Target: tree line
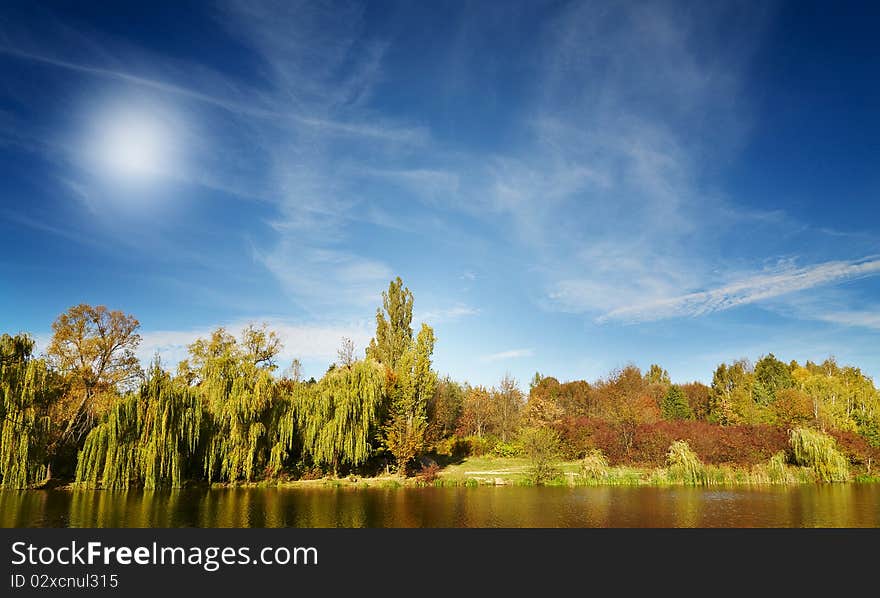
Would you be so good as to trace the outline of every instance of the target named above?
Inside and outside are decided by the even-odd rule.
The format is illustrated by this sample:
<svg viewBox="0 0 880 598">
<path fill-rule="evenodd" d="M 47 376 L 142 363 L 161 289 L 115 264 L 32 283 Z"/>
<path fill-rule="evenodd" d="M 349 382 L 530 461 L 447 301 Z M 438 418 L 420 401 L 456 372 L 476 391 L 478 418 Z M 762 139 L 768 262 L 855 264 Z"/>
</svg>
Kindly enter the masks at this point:
<svg viewBox="0 0 880 598">
<path fill-rule="evenodd" d="M 137 318 L 102 306 L 76 305 L 57 318 L 45 355 L 35 355 L 33 339 L 25 333 L 0 338 L 0 487 L 23 488 L 72 479 L 83 485 L 113 489 L 179 487 L 188 481 L 232 482 L 377 472 L 393 467 L 404 476 L 422 461 L 488 453 L 504 456 L 535 453 L 543 443 L 558 446 L 562 455 L 573 460 L 598 453 L 614 462 L 649 462 L 660 444 L 688 438 L 704 458 L 735 461 L 776 452 L 780 431 L 813 428 L 831 433 L 856 461 L 880 447 L 880 396 L 871 379 L 855 368 L 827 360 L 821 364 L 784 363 L 770 353 L 753 364 L 743 360 L 717 366 L 711 384 L 673 384 L 664 368 L 654 364 L 644 373 L 631 364 L 593 382 L 582 380 L 563 382 L 536 373 L 526 395 L 510 375 L 491 388 L 439 377 L 432 367 L 434 332 L 426 323 L 416 332 L 412 325 L 413 295 L 398 277 L 390 283 L 376 314 L 376 333 L 360 359 L 345 338 L 336 361 L 319 380 L 302 381 L 297 361 L 286 374 L 277 375 L 281 338 L 265 326 L 248 325 L 237 338 L 222 328 L 188 346 L 188 354 L 172 374 L 157 357 L 145 372 L 135 355 L 140 339 Z"/>
</svg>

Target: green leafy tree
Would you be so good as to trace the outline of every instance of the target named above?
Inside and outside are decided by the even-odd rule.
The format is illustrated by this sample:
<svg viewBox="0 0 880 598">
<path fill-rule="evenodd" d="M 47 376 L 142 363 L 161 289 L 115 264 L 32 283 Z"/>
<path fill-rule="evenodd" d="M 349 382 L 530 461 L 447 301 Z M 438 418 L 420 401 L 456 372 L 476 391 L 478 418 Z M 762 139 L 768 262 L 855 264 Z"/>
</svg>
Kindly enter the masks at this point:
<svg viewBox="0 0 880 598">
<path fill-rule="evenodd" d="M 693 415 L 686 396 L 680 386 L 676 385 L 672 385 L 664 397 L 661 404 L 661 414 L 664 419 L 671 420 L 679 420 L 692 419 Z"/>
<path fill-rule="evenodd" d="M 775 402 L 777 391 L 795 386 L 790 367 L 771 353 L 761 359 L 755 364 L 754 377 L 755 399 L 764 404 Z"/>
<path fill-rule="evenodd" d="M 402 278 L 398 277 L 390 283 L 388 291 L 383 293 L 383 307 L 377 309 L 376 318 L 376 335 L 370 342 L 366 350 L 367 356 L 381 363 L 391 370 L 395 370 L 399 361 L 411 347 L 413 340 L 412 319 L 413 297 L 410 289 L 403 287 Z"/>
<path fill-rule="evenodd" d="M 432 328 L 424 323 L 417 336 L 413 339 L 412 321 L 413 295 L 398 277 L 390 283 L 387 292 L 383 292 L 383 308 L 377 311 L 377 325 L 376 334 L 367 348 L 367 356 L 385 366 L 388 378 L 389 418 L 384 428 L 386 446 L 394 456 L 400 473 L 404 474 L 409 463 L 425 446 L 427 427 L 427 405 L 433 395 L 437 380 L 436 373 L 431 370 L 431 361 L 435 340 Z"/>
<path fill-rule="evenodd" d="M 374 360 L 354 361 L 349 366 L 337 368 L 330 372 L 308 392 L 299 394 L 297 410 L 304 448 L 315 464 L 331 466 L 336 476 L 341 465 L 357 466 L 365 462 L 374 452 L 374 443 L 380 422 L 385 382 L 384 368 Z"/>
<path fill-rule="evenodd" d="M 557 431 L 549 428 L 528 427 L 521 430 L 518 441 L 521 448 L 521 453 L 528 459 L 529 465 L 527 471 L 527 475 L 532 482 L 539 485 L 552 481 L 561 474 L 557 464 L 560 454 L 561 439 Z"/>
<path fill-rule="evenodd" d="M 49 409 L 55 396 L 51 374 L 44 360 L 33 358 L 34 343 L 32 338 L 23 334 L 12 336 L 5 334 L 0 337 L 0 488 L 25 488 L 51 477 L 49 449 L 53 424 Z"/>
<path fill-rule="evenodd" d="M 671 380 L 667 371 L 657 364 L 652 364 L 649 368 L 645 375 L 645 380 L 650 384 L 671 385 Z"/>
<path fill-rule="evenodd" d="M 176 382 L 163 370 L 158 357 L 154 362 L 139 392 L 128 395 L 114 405 L 102 422 L 89 433 L 79 456 L 75 481 L 89 486 L 110 489 L 126 489 L 132 486 L 142 486 L 148 489 L 181 487 L 185 479 L 197 474 L 191 470 L 198 448 L 202 426 L 203 406 L 195 391 L 181 381 Z"/>
</svg>

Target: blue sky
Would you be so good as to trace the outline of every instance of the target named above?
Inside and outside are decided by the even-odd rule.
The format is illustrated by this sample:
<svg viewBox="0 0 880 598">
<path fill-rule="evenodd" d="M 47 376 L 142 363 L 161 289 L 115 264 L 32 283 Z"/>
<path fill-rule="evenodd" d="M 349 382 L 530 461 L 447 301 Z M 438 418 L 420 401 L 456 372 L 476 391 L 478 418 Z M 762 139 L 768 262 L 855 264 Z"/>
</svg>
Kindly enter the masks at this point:
<svg viewBox="0 0 880 598">
<path fill-rule="evenodd" d="M 222 324 L 236 331 L 249 322 L 267 322 L 286 339 L 282 365 L 299 356 L 308 375 L 321 376 L 344 335 L 362 349 L 372 335 L 375 309 L 390 279 L 399 274 L 416 295 L 416 319 L 433 324 L 438 338 L 434 365 L 457 379 L 491 385 L 508 371 L 524 384 L 536 370 L 563 379 L 593 379 L 620 365 L 660 363 L 679 381 L 708 380 L 716 363 L 773 352 L 784 360 L 834 357 L 880 375 L 880 229 L 877 225 L 880 43 L 876 38 L 877 9 L 838 3 L 400 2 L 228 2 L 82 6 L 77 3 L 3 4 L 0 31 L 0 332 L 29 331 L 44 343 L 56 314 L 82 301 L 135 313 L 142 323 L 144 359 L 158 349 L 170 363 L 182 357 L 187 343 Z"/>
</svg>

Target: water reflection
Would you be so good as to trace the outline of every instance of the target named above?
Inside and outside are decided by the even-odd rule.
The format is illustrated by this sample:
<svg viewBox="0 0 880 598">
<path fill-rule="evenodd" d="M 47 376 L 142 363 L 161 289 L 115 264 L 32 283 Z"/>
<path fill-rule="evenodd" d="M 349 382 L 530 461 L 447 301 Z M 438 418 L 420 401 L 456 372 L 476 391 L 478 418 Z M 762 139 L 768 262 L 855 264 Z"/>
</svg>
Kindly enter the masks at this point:
<svg viewBox="0 0 880 598">
<path fill-rule="evenodd" d="M 0 526 L 5 527 L 498 527 L 880 527 L 880 485 L 807 485 L 787 488 L 738 488 L 716 489 L 676 488 L 535 488 L 501 487 L 397 489 L 298 489 L 280 488 L 192 489 L 167 492 L 132 491 L 124 492 L 82 491 L 0 491 Z"/>
</svg>

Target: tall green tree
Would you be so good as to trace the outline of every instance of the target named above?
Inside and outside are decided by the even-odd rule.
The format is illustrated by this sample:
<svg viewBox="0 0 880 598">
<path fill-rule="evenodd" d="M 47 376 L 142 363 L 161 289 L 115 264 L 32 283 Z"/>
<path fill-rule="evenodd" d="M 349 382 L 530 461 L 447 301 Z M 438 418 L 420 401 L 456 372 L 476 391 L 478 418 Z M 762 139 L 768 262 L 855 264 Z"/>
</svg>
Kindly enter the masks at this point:
<svg viewBox="0 0 880 598">
<path fill-rule="evenodd" d="M 686 396 L 680 386 L 672 384 L 661 402 L 661 414 L 664 419 L 671 420 L 677 420 L 692 419 L 693 415 Z"/>
<path fill-rule="evenodd" d="M 777 391 L 793 387 L 794 383 L 790 367 L 770 353 L 758 360 L 755 365 L 754 376 L 755 380 L 754 385 L 755 390 L 754 395 L 756 400 L 764 404 L 775 402 Z"/>
<path fill-rule="evenodd" d="M 389 284 L 388 292 L 383 292 L 383 308 L 377 308 L 376 319 L 376 333 L 366 350 L 367 356 L 381 363 L 391 370 L 395 370 L 399 361 L 410 348 L 413 341 L 412 318 L 412 311 L 414 298 L 410 290 L 403 286 L 402 278 L 398 277 Z"/>
<path fill-rule="evenodd" d="M 405 473 L 407 464 L 424 449 L 427 429 L 427 405 L 433 394 L 438 378 L 430 366 L 435 340 L 433 329 L 424 323 L 417 336 L 413 339 L 412 320 L 413 295 L 399 277 L 390 282 L 388 290 L 383 293 L 383 307 L 377 310 L 377 323 L 376 334 L 367 348 L 367 356 L 385 366 L 388 380 L 387 391 L 389 402 L 388 409 L 389 417 L 384 429 L 385 445 L 395 458 L 400 473 Z"/>
</svg>

